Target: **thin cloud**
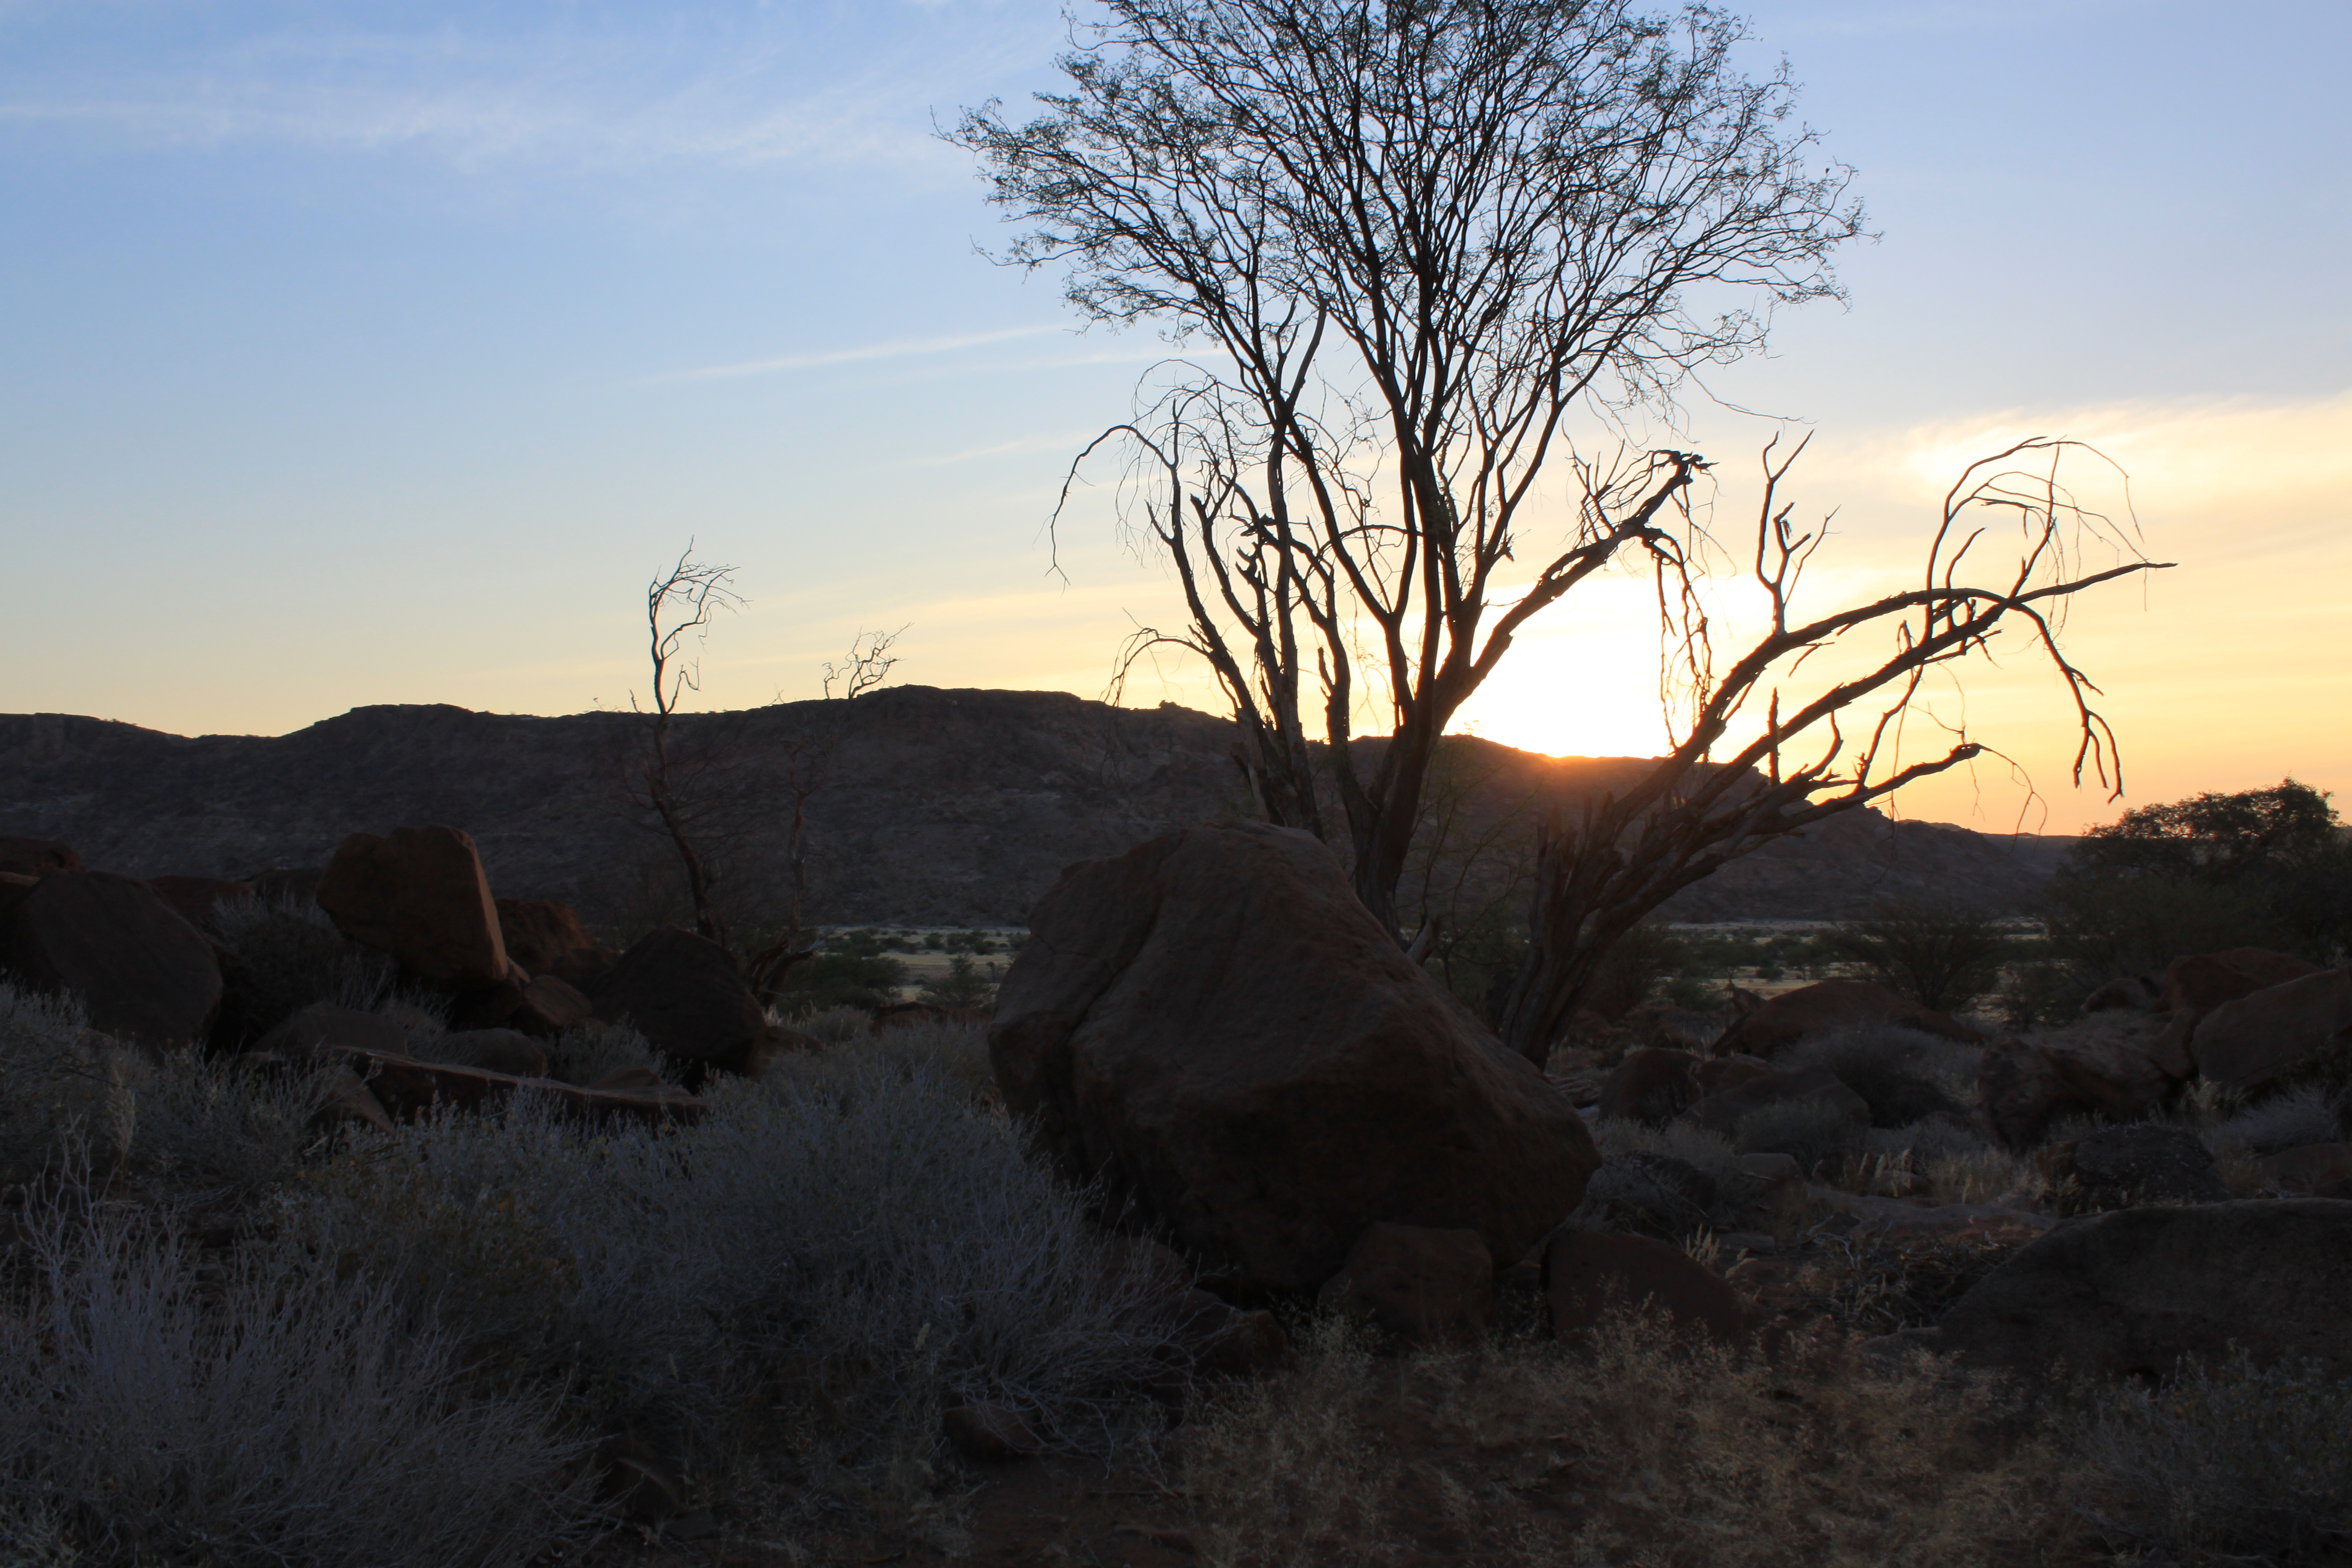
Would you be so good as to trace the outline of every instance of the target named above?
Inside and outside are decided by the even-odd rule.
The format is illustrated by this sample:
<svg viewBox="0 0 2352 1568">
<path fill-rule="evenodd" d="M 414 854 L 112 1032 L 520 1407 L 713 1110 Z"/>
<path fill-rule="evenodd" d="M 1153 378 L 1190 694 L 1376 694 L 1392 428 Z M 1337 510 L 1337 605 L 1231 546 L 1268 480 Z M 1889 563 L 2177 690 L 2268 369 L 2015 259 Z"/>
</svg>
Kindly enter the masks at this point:
<svg viewBox="0 0 2352 1568">
<path fill-rule="evenodd" d="M 920 468 L 940 467 L 996 457 L 1024 456 L 1051 451 L 1075 450 L 1100 431 L 1095 430 L 1032 436 L 997 444 L 969 448 L 950 454 L 917 459 L 908 466 Z"/>
<path fill-rule="evenodd" d="M 657 383 L 730 378 L 780 373 L 837 364 L 940 353 L 1068 330 L 1058 324 L 1039 324 L 972 334 L 915 340 L 899 340 L 861 346 L 665 373 L 646 379 Z"/>
</svg>

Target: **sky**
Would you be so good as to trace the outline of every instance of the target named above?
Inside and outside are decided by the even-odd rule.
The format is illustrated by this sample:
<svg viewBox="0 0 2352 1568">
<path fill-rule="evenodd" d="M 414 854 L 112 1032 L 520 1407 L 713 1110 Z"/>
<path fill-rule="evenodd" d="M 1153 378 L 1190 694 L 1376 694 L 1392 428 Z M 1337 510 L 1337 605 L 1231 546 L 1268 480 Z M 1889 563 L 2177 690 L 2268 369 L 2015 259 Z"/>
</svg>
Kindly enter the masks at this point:
<svg viewBox="0 0 2352 1568">
<path fill-rule="evenodd" d="M 708 640 L 699 702 L 725 708 L 806 696 L 860 630 L 902 627 L 898 680 L 1104 693 L 1118 644 L 1175 604 L 1165 567 L 1124 547 L 1098 487 L 1049 539 L 1045 521 L 1077 447 L 1129 410 L 1137 379 L 1168 347 L 1149 331 L 1080 331 L 1054 279 L 991 264 L 1005 233 L 964 155 L 936 135 L 965 106 L 1051 88 L 1061 6 L 1019 0 L 866 4 L 0 0 L 0 710 L 83 713 L 182 733 L 282 733 L 362 704 L 437 701 L 502 712 L 568 713 L 642 695 L 644 584 L 683 551 L 734 565 L 746 605 Z M 2019 435 L 2088 439 L 2128 474 L 2098 493 L 2174 570 L 2086 597 L 2066 632 L 2123 741 L 2126 796 L 2071 784 L 2072 712 L 2048 673 L 2016 650 L 1937 702 L 2001 754 L 1904 795 L 1905 814 L 1999 830 L 2074 831 L 2133 805 L 2298 778 L 2352 798 L 2352 307 L 2346 299 L 2352 7 L 2337 0 L 2220 7 L 2146 0 L 1758 0 L 1750 68 L 1788 58 L 1826 153 L 1853 166 L 1876 237 L 1839 260 L 1850 300 L 1783 315 L 1769 354 L 1714 374 L 1671 436 L 1718 463 L 1706 501 L 1728 523 L 1753 508 L 1756 452 L 1777 431 L 1814 436 L 1792 492 L 1808 516 L 1835 512 L 1817 591 L 1866 593 L 1902 577 L 1958 468 Z M 1652 655 L 1633 584 L 1620 581 L 1538 625 L 1461 720 L 1491 739 L 1557 753 L 1644 753 L 1656 743 Z M 1162 664 L 1129 683 L 1125 700 L 1215 706 L 1200 670 Z"/>
</svg>

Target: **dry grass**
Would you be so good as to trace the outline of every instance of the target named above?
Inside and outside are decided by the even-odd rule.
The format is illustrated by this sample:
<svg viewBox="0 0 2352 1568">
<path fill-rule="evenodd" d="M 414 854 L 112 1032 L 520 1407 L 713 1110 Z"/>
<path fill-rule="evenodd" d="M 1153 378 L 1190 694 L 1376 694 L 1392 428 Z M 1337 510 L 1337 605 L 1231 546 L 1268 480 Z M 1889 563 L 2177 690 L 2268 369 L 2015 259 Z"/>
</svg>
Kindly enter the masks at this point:
<svg viewBox="0 0 2352 1568">
<path fill-rule="evenodd" d="M 1979 1564 L 2047 1561 L 2070 1533 L 2050 1480 L 2052 1454 L 2040 1438 L 2004 1428 L 1990 1391 L 1959 1384 L 1926 1361 L 1885 1375 L 1861 1373 L 1832 1355 L 1780 1369 L 1719 1352 L 1671 1351 L 1637 1320 L 1619 1320 L 1586 1354 L 1531 1339 L 1381 1363 L 1334 1324 L 1314 1325 L 1297 1365 L 1281 1377 L 1232 1393 L 1187 1429 L 1182 1466 L 1203 1561 L 1223 1567 L 1467 1561 L 1496 1564 L 1605 1563 L 1619 1568 L 1777 1568 L 1784 1564 Z"/>
</svg>

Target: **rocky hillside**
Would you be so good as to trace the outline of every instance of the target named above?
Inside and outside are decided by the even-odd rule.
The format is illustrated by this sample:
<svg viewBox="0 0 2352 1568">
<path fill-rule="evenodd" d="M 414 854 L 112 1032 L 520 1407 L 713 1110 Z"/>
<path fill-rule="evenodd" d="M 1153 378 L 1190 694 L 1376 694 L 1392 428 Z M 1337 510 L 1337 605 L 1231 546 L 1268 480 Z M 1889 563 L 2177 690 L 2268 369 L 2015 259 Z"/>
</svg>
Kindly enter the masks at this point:
<svg viewBox="0 0 2352 1568">
<path fill-rule="evenodd" d="M 902 688 L 877 692 L 850 704 L 809 702 L 682 720 L 683 739 L 714 762 L 703 787 L 741 900 L 782 883 L 795 768 L 805 781 L 831 758 L 807 804 L 809 878 L 820 918 L 845 922 L 1017 923 L 1066 863 L 1114 853 L 1163 830 L 1245 811 L 1227 721 L 1173 706 L 1126 710 L 1060 693 Z M 281 737 L 173 736 L 119 722 L 53 714 L 0 716 L 0 832 L 66 840 L 92 866 L 138 875 L 244 876 L 270 866 L 320 866 L 347 832 L 446 822 L 469 830 L 501 895 L 562 898 L 622 924 L 673 896 L 661 847 L 634 816 L 622 784 L 636 718 L 606 712 L 548 718 L 478 713 L 446 705 L 362 708 Z M 1680 896 L 1667 913 L 1682 920 L 1842 918 L 1886 895 L 1944 890 L 2004 907 L 2029 898 L 2067 841 L 1996 837 L 1941 825 L 1892 822 L 1874 813 L 1846 817 L 1751 857 Z M 1477 843 L 1507 846 L 1514 822 L 1632 776 L 1637 759 L 1549 759 L 1477 741 L 1461 742 L 1441 793 L 1454 805 L 1443 862 Z"/>
</svg>

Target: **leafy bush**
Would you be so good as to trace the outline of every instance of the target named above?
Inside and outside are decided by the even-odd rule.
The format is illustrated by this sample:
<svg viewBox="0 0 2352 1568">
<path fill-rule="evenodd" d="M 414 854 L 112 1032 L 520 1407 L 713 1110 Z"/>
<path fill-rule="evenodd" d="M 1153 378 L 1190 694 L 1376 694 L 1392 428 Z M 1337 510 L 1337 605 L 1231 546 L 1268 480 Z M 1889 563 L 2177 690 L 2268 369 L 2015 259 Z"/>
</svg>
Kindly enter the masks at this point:
<svg viewBox="0 0 2352 1568">
<path fill-rule="evenodd" d="M 2260 1562 L 2273 1564 L 2341 1563 L 2352 1551 L 2352 1381 L 2331 1378 L 2318 1362 L 2256 1367 L 2241 1348 L 2218 1365 L 2187 1364 L 2162 1387 L 2122 1384 L 2101 1391 L 2069 1436 L 2083 1464 L 2071 1488 L 2074 1505 L 2112 1544 L 2163 1552 L 2177 1562 Z"/>
<path fill-rule="evenodd" d="M 949 974 L 926 983 L 919 992 L 919 999 L 935 1005 L 955 1008 L 981 1008 L 992 1004 L 998 986 L 999 966 L 992 964 L 983 972 L 972 958 L 960 952 L 951 959 Z"/>
<path fill-rule="evenodd" d="M 222 1258 L 205 1257 L 164 1218 L 67 1192 L 37 1199 L 26 1216 L 29 1258 L 0 1327 L 0 1548 L 9 1561 L 200 1562 L 230 1568 L 524 1564 L 575 1530 L 584 1500 L 564 1479 L 580 1449 L 558 1435 L 556 1400 L 544 1395 L 481 1399 L 462 1393 L 447 1341 L 410 1331 L 381 1287 L 338 1278 L 299 1247 L 250 1243 Z"/>
<path fill-rule="evenodd" d="M 1740 1119 L 1734 1131 L 1733 1144 L 1741 1153 L 1780 1152 L 1790 1154 L 1808 1173 L 1833 1166 L 1864 1148 L 1863 1135 L 1837 1107 L 1818 1100 L 1794 1099 L 1759 1108 Z"/>
<path fill-rule="evenodd" d="M 1958 1012 L 1998 986 L 2003 965 L 2012 952 L 2012 940 L 1996 918 L 1979 909 L 1954 901 L 1893 900 L 1884 903 L 1867 919 L 1843 925 L 1830 935 L 1831 943 L 1845 959 L 1860 967 L 1866 977 L 1937 1011 Z"/>
<path fill-rule="evenodd" d="M 1610 1019 L 1620 1018 L 1645 1002 L 1661 983 L 1681 971 L 1690 959 L 1691 946 L 1659 923 L 1644 921 L 1629 929 L 1601 957 L 1585 999 L 1585 1004 Z"/>
<path fill-rule="evenodd" d="M 2290 941 L 2288 932 L 2258 896 L 2240 888 L 2147 879 L 2069 876 L 2054 880 L 2046 893 L 2045 918 L 2050 954 L 2066 967 L 2077 988 L 2074 1002 L 2107 979 L 2161 971 L 2175 956 L 2243 946 L 2281 947 Z"/>
<path fill-rule="evenodd" d="M 1785 1070 L 1829 1070 L 1869 1104 L 1873 1127 L 1906 1128 L 1938 1111 L 1964 1111 L 1973 1086 L 1977 1053 L 1943 1038 L 1907 1029 L 1871 1025 L 1804 1040 L 1780 1053 L 1776 1064 Z"/>
<path fill-rule="evenodd" d="M 224 967 L 226 987 L 215 1037 L 232 1048 L 249 1044 L 299 1009 L 322 1001 L 365 1010 L 373 1007 L 392 988 L 396 970 L 390 957 L 349 942 L 315 903 L 289 897 L 272 899 L 249 896 L 223 901 L 213 910 L 212 928 L 236 954 Z"/>
<path fill-rule="evenodd" d="M 899 960 L 884 956 L 861 956 L 842 952 L 821 952 L 789 968 L 775 994 L 775 1005 L 783 1015 L 795 1017 L 835 1007 L 859 1007 L 869 1011 L 898 1000 L 898 990 L 907 983 L 907 966 Z"/>
</svg>

